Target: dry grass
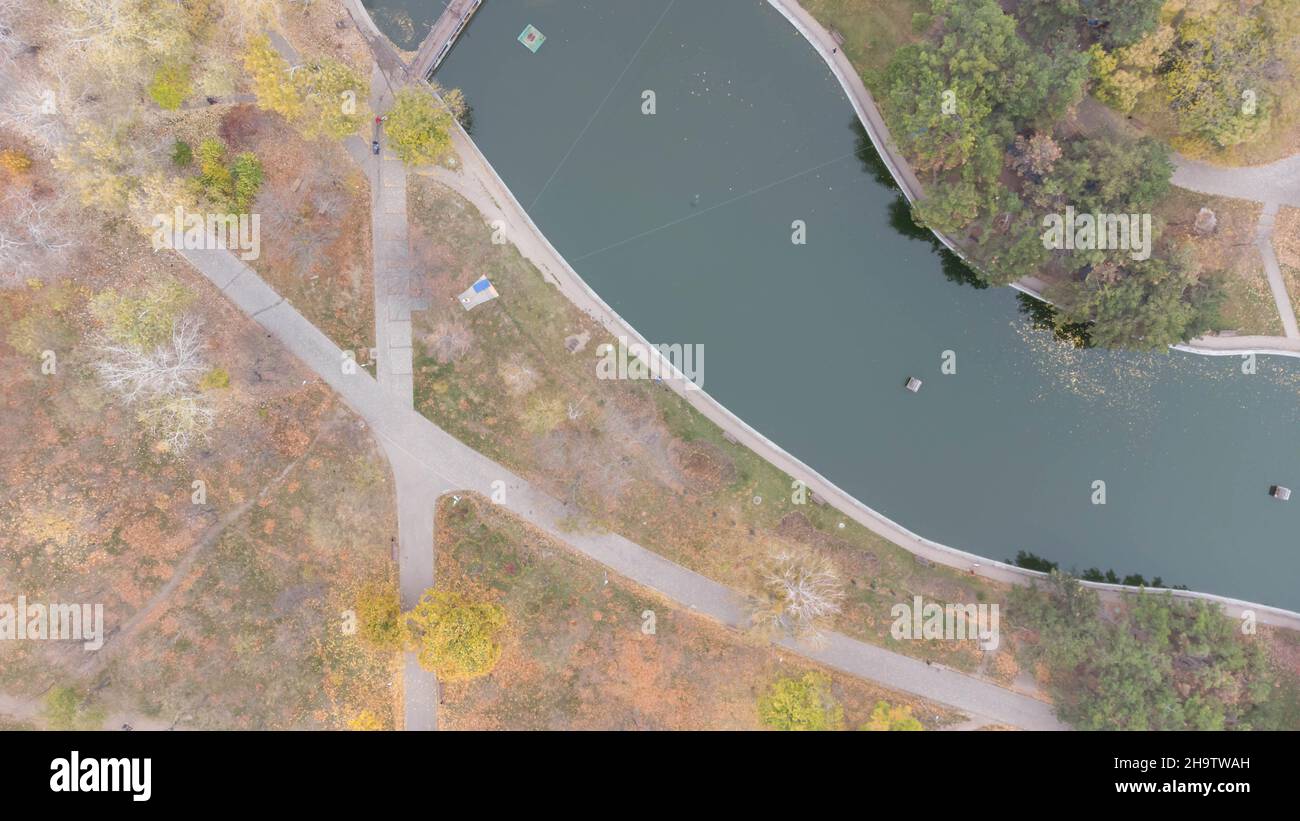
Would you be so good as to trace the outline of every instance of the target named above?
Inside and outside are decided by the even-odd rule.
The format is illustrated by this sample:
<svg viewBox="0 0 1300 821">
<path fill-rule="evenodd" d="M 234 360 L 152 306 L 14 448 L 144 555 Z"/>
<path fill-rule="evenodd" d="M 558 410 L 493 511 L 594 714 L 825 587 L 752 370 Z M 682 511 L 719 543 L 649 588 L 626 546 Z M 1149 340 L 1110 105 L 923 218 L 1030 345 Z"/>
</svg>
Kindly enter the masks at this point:
<svg viewBox="0 0 1300 821">
<path fill-rule="evenodd" d="M 301 53 L 316 56 L 328 56 L 347 63 L 359 72 L 363 78 L 369 78 L 372 62 L 371 52 L 363 37 L 359 34 L 345 8 L 336 0 L 325 0 L 318 2 L 286 4 L 282 6 L 281 21 L 287 38 Z M 339 21 L 346 21 L 346 25 L 341 28 L 335 24 Z"/>
<path fill-rule="evenodd" d="M 393 575 L 388 541 L 397 532 L 391 506 L 392 486 L 383 458 L 369 438 L 361 438 L 356 418 L 336 404 L 324 412 L 314 439 L 304 447 L 289 472 L 221 535 L 211 552 L 134 641 L 130 654 L 116 658 L 109 672 L 112 693 L 141 708 L 147 716 L 188 715 L 190 727 L 248 729 L 342 728 L 366 710 L 389 729 L 396 724 L 392 684 L 400 670 L 396 654 L 378 654 L 344 631 L 341 614 L 354 606 L 356 591 L 368 580 Z"/>
<path fill-rule="evenodd" d="M 1300 317 L 1300 208 L 1282 207 L 1276 218 L 1273 241 L 1275 251 L 1278 257 L 1284 281 L 1299 319 Z"/>
<path fill-rule="evenodd" d="M 1300 289 L 1300 266 L 1281 264 L 1280 266 L 1284 282 L 1286 286 L 1288 293 L 1292 298 L 1293 310 L 1296 310 L 1298 320 L 1300 320 Z"/>
<path fill-rule="evenodd" d="M 437 183 L 413 178 L 410 203 L 415 250 L 431 273 L 422 285 L 432 308 L 414 316 L 415 335 L 430 347 L 416 356 L 416 407 L 459 439 L 511 467 L 572 506 L 574 526 L 616 531 L 658 553 L 737 589 L 757 590 L 756 568 L 781 549 L 812 548 L 829 555 L 846 581 L 847 597 L 837 629 L 899 651 L 972 672 L 980 664 L 980 652 L 973 642 L 895 642 L 889 637 L 890 607 L 917 594 L 940 601 L 1000 601 L 1004 594 L 1000 586 L 950 569 L 920 564 L 910 553 L 809 499 L 799 505 L 792 499 L 791 478 L 742 447 L 727 441 L 718 428 L 665 388 L 646 382 L 595 379 L 596 350 L 610 339 L 509 246 L 491 245 L 489 230 L 472 206 Z M 453 298 L 480 274 L 488 274 L 502 295 L 467 314 Z M 466 351 L 449 363 L 439 358 L 437 340 L 447 323 L 457 323 L 471 335 Z M 571 354 L 564 341 L 575 334 L 591 335 L 583 352 Z M 571 403 L 578 418 L 568 418 Z"/>
<path fill-rule="evenodd" d="M 1205 272 L 1223 272 L 1226 298 L 1222 313 L 1224 327 L 1246 334 L 1281 335 L 1283 330 L 1264 270 L 1262 258 L 1255 244 L 1255 234 L 1262 206 L 1250 201 L 1211 196 L 1174 187 L 1155 209 L 1155 218 L 1165 225 L 1159 242 L 1164 250 L 1176 245 L 1185 245 L 1194 250 L 1198 270 Z M 1215 233 L 1201 237 L 1194 230 L 1195 217 L 1203 206 L 1215 212 L 1218 222 Z"/>
<path fill-rule="evenodd" d="M 331 141 L 307 142 L 279 116 L 265 113 L 252 106 L 237 106 L 225 112 L 220 125 L 233 152 L 248 150 L 257 154 L 267 174 L 255 206 L 261 217 L 262 244 L 260 257 L 250 263 L 273 287 L 341 348 L 359 352 L 374 346 L 374 308 L 370 221 L 370 193 L 367 179 L 339 143 Z M 367 359 L 358 353 L 359 362 Z"/>
<path fill-rule="evenodd" d="M 1284 265 L 1288 265 L 1294 268 L 1300 268 L 1300 208 L 1284 207 L 1280 209 L 1276 219 L 1274 233 L 1274 247 L 1280 262 Z"/>
<path fill-rule="evenodd" d="M 456 506 L 444 501 L 439 511 L 438 586 L 492 598 L 506 608 L 509 620 L 501 662 L 487 678 L 444 687 L 440 719 L 452 729 L 760 729 L 755 701 L 775 679 L 821 668 L 696 615 L 675 608 L 658 596 L 543 537 L 484 500 L 464 496 Z M 962 720 L 951 710 L 825 669 L 831 678 L 833 695 L 844 707 L 847 727 L 861 726 L 878 700 L 909 705 L 928 729 Z M 644 631 L 652 613 L 654 634 Z"/>
<path fill-rule="evenodd" d="M 352 575 L 387 569 L 394 514 L 386 464 L 351 416 L 308 371 L 171 252 L 152 253 L 144 237 L 126 227 L 92 234 L 59 283 L 0 291 L 0 540 L 0 601 L 24 594 L 31 600 L 102 603 L 109 634 L 138 617 L 138 629 L 110 638 L 102 652 L 111 663 L 101 672 L 78 644 L 0 642 L 0 690 L 31 699 L 57 684 L 96 690 L 98 702 L 117 710 L 171 718 L 184 711 L 198 727 L 338 726 L 334 706 L 392 700 L 386 681 L 381 694 L 370 683 L 387 674 L 387 662 L 329 647 L 330 631 Z M 164 452 L 128 409 L 106 394 L 94 375 L 85 338 L 94 326 L 85 304 L 94 293 L 108 287 L 124 290 L 170 279 L 195 293 L 191 311 L 203 321 L 208 364 L 228 370 L 230 387 L 206 391 L 217 421 L 209 443 L 180 458 Z M 41 374 L 39 352 L 57 353 L 57 374 Z M 202 505 L 191 500 L 196 479 L 207 484 Z M 174 578 L 175 594 L 154 601 Z"/>
</svg>

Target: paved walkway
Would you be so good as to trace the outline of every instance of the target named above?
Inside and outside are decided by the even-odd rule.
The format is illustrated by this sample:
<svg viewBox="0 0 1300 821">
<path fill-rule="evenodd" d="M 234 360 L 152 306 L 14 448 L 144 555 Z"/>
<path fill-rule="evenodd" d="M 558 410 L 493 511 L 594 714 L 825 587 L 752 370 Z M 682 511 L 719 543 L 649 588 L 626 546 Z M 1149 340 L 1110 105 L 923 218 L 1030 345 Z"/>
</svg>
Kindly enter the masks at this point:
<svg viewBox="0 0 1300 821">
<path fill-rule="evenodd" d="M 501 466 L 459 442 L 405 404 L 393 402 L 377 381 L 361 369 L 343 369 L 344 353 L 237 258 L 225 251 L 186 250 L 180 253 L 238 307 L 292 351 L 362 417 L 393 462 L 402 537 L 403 595 L 407 598 L 407 569 L 424 562 L 432 578 L 432 520 L 434 499 L 451 490 L 471 490 L 490 497 L 494 482 L 504 482 L 505 508 L 538 527 L 550 537 L 581 552 L 635 582 L 656 591 L 690 609 L 741 630 L 749 624 L 744 597 L 726 587 L 670 561 L 614 533 L 572 533 L 567 526 L 573 511 Z M 941 702 L 975 717 L 1030 729 L 1063 729 L 1047 704 L 947 668 L 933 666 L 845 636 L 831 633 L 825 646 L 816 649 L 785 642 L 788 649 L 849 673 L 876 681 L 885 686 Z M 436 688 L 411 688 L 423 671 L 406 658 L 408 726 L 427 725 L 436 704 Z M 418 544 L 418 555 L 407 555 L 408 545 Z"/>
<path fill-rule="evenodd" d="M 644 343 L 648 341 L 593 291 L 540 231 L 473 141 L 459 129 L 452 134 L 461 169 L 421 168 L 416 171 L 447 185 L 473 203 L 487 221 L 501 220 L 507 236 L 520 252 L 574 304 L 616 337 L 621 336 Z M 863 504 L 741 420 L 702 390 L 686 389 L 686 381 L 676 378 L 663 383 L 741 444 L 792 477 L 802 479 L 807 487 L 849 518 L 924 559 L 1002 582 L 1023 585 L 1044 575 L 927 540 Z M 768 0 L 811 40 L 835 71 L 884 159 L 904 186 L 920 186 L 910 168 L 896 152 L 874 102 L 842 53 L 832 53 L 833 38 L 792 0 Z M 1300 614 L 1247 602 L 1188 591 L 1172 591 L 1175 597 L 1209 599 L 1223 606 L 1226 613 L 1236 618 L 1243 610 L 1254 610 L 1261 622 L 1300 630 Z M 1118 585 L 1085 583 L 1099 592 L 1103 600 L 1116 601 L 1134 590 Z M 671 362 L 663 361 L 666 371 L 672 372 Z"/>
<path fill-rule="evenodd" d="M 1256 243 L 1264 263 L 1265 270 L 1286 337 L 1290 340 L 1300 340 L 1300 328 L 1297 324 L 1296 314 L 1282 274 L 1279 262 L 1272 241 L 1279 204 L 1275 202 L 1269 202 L 1264 205 L 1257 228 Z"/>
<path fill-rule="evenodd" d="M 1184 189 L 1212 196 L 1231 198 L 1260 203 L 1264 206 L 1257 225 L 1256 242 L 1264 267 L 1266 276 L 1284 332 L 1284 336 L 1214 336 L 1197 339 L 1179 348 L 1196 352 L 1241 353 L 1266 349 L 1274 353 L 1300 353 L 1300 332 L 1293 303 L 1281 271 L 1273 244 L 1276 217 L 1282 205 L 1300 206 L 1300 155 L 1264 165 L 1247 167 L 1225 167 L 1190 159 L 1176 152 L 1172 156 L 1175 168 L 1171 183 Z M 1092 98 L 1087 98 L 1079 104 L 1077 116 L 1086 128 L 1107 130 L 1139 137 L 1142 131 L 1110 108 Z"/>
<path fill-rule="evenodd" d="M 391 401 L 390 391 L 361 371 L 347 375 L 338 366 L 343 353 L 233 256 L 223 252 L 186 251 L 184 255 L 242 309 L 269 330 L 334 388 L 369 424 L 394 465 L 401 532 L 403 602 L 418 594 L 433 576 L 433 501 L 441 494 L 459 488 L 490 495 L 494 480 L 506 483 L 506 507 L 552 536 L 637 582 L 737 629 L 747 626 L 745 602 L 735 592 L 613 534 L 574 534 L 560 527 L 570 516 L 565 506 L 459 442 L 415 412 L 408 401 Z M 1046 704 L 955 671 L 931 665 L 834 633 L 817 649 L 787 644 L 792 650 L 847 672 L 960 709 L 977 719 L 1036 729 L 1062 728 Z M 458 130 L 453 141 L 464 164 L 462 170 L 423 169 L 475 202 L 487 219 L 502 219 L 520 252 L 553 280 L 574 303 L 615 334 L 641 337 L 592 291 L 551 246 L 469 138 Z M 700 391 L 686 391 L 676 379 L 667 383 L 702 413 L 779 468 L 802 479 L 840 511 L 918 555 L 1002 581 L 1023 583 L 1035 574 L 924 540 L 866 507 L 790 456 Z M 905 187 L 916 181 L 909 167 L 896 156 L 874 104 L 844 56 L 832 50 L 829 35 L 792 1 L 769 0 L 798 26 L 832 64 L 883 157 Z M 406 658 L 407 726 L 433 726 L 437 682 L 419 680 L 423 671 Z M 1289 612 L 1213 597 L 1232 615 L 1244 608 L 1256 609 L 1262 622 L 1300 628 L 1300 618 Z M 391 49 L 373 33 L 373 25 L 355 0 L 344 1 L 376 51 L 378 64 L 393 63 Z M 390 82 L 406 78 L 403 66 L 386 66 Z M 1096 585 L 1109 597 L 1119 593 L 1114 586 Z"/>
<path fill-rule="evenodd" d="M 344 140 L 346 150 L 368 178 L 370 190 L 373 288 L 375 308 L 375 346 L 366 357 L 360 350 L 353 352 L 359 367 L 373 362 L 379 384 L 395 402 L 413 403 L 413 365 L 410 311 L 418 306 L 412 304 L 411 285 L 414 266 L 409 247 L 405 167 L 384 144 L 378 122 L 372 125 L 372 139 L 381 142 L 381 154 L 374 154 L 371 143 L 355 135 Z M 372 71 L 369 101 L 372 112 L 383 113 L 392 102 L 392 85 L 376 62 Z M 293 66 L 302 60 L 296 49 L 277 32 L 270 32 L 269 39 L 279 54 Z"/>
<path fill-rule="evenodd" d="M 451 488 L 445 483 L 430 479 L 419 459 L 391 441 L 380 438 L 393 471 L 399 535 L 399 592 L 403 610 L 409 610 L 417 604 L 424 592 L 435 585 L 436 544 L 435 509 L 438 497 Z M 414 731 L 437 729 L 437 707 L 439 700 L 439 686 L 435 674 L 419 665 L 416 652 L 407 651 L 403 661 L 403 695 L 404 729 Z"/>
<path fill-rule="evenodd" d="M 1254 201 L 1264 205 L 1257 225 L 1256 244 L 1261 256 L 1269 285 L 1284 331 L 1284 336 L 1250 337 L 1216 336 L 1198 338 L 1179 348 L 1196 352 L 1263 352 L 1293 355 L 1300 354 L 1300 330 L 1292 298 L 1288 291 L 1273 244 L 1276 218 L 1282 204 L 1300 206 L 1300 155 L 1265 166 L 1242 168 L 1217 167 L 1175 155 L 1174 184 L 1199 193 Z"/>
<path fill-rule="evenodd" d="M 356 27 L 358 32 L 366 42 L 377 65 L 393 86 L 405 82 L 411 77 L 410 68 L 390 41 L 379 31 L 361 0 L 340 0 Z"/>
<path fill-rule="evenodd" d="M 394 406 L 412 409 L 414 397 L 411 311 L 426 307 L 413 298 L 412 282 L 416 267 L 410 250 L 405 166 L 384 143 L 379 123 L 373 123 L 371 137 L 381 143 L 381 154 L 375 155 L 370 144 L 355 135 L 344 142 L 349 153 L 368 178 L 371 194 L 372 261 L 376 344 L 372 355 L 378 387 Z M 402 449 L 383 443 L 394 474 L 399 540 L 399 593 L 404 610 L 415 606 L 424 592 L 435 585 L 435 534 L 434 510 L 437 498 L 445 488 L 425 482 L 421 467 Z M 435 675 L 419 665 L 415 652 L 406 652 L 403 661 L 403 728 L 410 731 L 437 730 L 438 683 Z M 380 115 L 393 103 L 392 84 L 376 63 L 371 77 L 370 109 Z"/>
<path fill-rule="evenodd" d="M 1175 185 L 1198 192 L 1265 203 L 1281 204 L 1300 207 L 1300 154 L 1267 165 L 1244 167 L 1229 167 L 1219 166 L 1175 155 L 1176 168 L 1172 180 Z"/>
<path fill-rule="evenodd" d="M 413 403 L 413 366 L 411 310 L 426 307 L 413 301 L 412 279 L 415 269 L 409 242 L 409 226 L 407 216 L 407 179 L 405 166 L 386 145 L 378 124 L 373 124 L 371 137 L 381 143 L 381 153 L 375 156 L 370 145 L 357 136 L 349 137 L 345 142 L 348 152 L 367 175 L 371 191 L 372 260 L 374 283 L 376 345 L 374 355 L 378 382 L 394 402 Z M 385 76 L 376 67 L 371 82 L 371 110 L 381 114 L 392 102 Z"/>
</svg>

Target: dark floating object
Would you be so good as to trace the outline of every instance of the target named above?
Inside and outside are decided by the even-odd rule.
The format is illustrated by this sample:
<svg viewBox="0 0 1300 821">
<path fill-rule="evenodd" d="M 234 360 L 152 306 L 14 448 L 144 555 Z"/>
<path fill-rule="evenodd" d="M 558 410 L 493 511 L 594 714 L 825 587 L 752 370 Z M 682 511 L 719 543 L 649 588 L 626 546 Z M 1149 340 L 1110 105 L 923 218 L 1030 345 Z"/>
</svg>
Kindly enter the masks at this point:
<svg viewBox="0 0 1300 821">
<path fill-rule="evenodd" d="M 1289 500 L 1291 495 L 1291 490 L 1285 486 L 1275 485 L 1270 487 L 1270 495 L 1274 498 L 1283 501 Z"/>
<path fill-rule="evenodd" d="M 923 384 L 921 380 L 915 377 L 909 377 L 905 386 L 908 391 L 915 393 L 917 393 Z"/>
</svg>

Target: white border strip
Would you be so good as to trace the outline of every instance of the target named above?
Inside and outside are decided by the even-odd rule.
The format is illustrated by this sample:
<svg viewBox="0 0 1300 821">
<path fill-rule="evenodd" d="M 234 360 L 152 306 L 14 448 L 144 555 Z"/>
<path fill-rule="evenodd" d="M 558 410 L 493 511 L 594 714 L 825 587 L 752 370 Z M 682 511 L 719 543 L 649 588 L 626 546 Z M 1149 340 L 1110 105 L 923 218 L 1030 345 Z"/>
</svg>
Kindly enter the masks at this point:
<svg viewBox="0 0 1300 821">
<path fill-rule="evenodd" d="M 705 391 L 688 382 L 670 360 L 663 360 L 677 377 L 664 383 L 726 432 L 738 431 L 751 442 L 741 442 L 770 464 L 794 478 L 803 480 L 808 489 L 818 493 L 831 505 L 880 536 L 922 558 L 997 581 L 1027 585 L 1048 575 L 994 560 L 924 538 L 861 502 L 743 421 Z M 655 357 L 659 351 L 599 296 L 553 246 L 471 138 L 458 124 L 456 129 L 508 198 L 511 206 L 559 264 L 566 276 L 605 316 L 592 317 L 616 337 L 622 334 L 647 346 Z M 1215 594 L 1159 588 L 1151 592 L 1168 592 L 1177 598 L 1204 600 L 1219 603 L 1231 617 L 1240 617 L 1244 611 L 1252 611 L 1260 623 L 1300 630 L 1300 613 L 1275 606 L 1263 605 Z M 813 46 L 832 69 L 863 122 L 876 150 L 898 182 L 899 176 L 831 58 L 777 0 L 768 0 Z M 1142 590 L 1136 587 L 1085 581 L 1081 584 L 1103 592 L 1131 594 Z M 935 235 L 955 253 L 961 254 L 942 234 Z M 358 0 L 347 0 L 360 7 Z"/>
</svg>

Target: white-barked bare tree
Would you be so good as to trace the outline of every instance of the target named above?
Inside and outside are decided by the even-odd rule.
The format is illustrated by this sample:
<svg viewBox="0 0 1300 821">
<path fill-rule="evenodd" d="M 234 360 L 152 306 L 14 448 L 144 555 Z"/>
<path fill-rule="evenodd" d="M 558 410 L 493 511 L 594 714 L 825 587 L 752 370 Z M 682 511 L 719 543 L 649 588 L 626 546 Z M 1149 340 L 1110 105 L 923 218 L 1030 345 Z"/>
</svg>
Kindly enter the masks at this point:
<svg viewBox="0 0 1300 821">
<path fill-rule="evenodd" d="M 205 398 L 194 387 L 206 368 L 202 355 L 204 347 L 200 321 L 189 315 L 183 315 L 174 322 L 170 341 L 147 351 L 100 334 L 95 345 L 96 369 L 105 386 L 118 395 L 128 404 L 138 404 L 138 420 L 151 428 L 172 453 L 180 454 L 196 443 L 205 440 L 214 423 L 215 415 Z"/>
<path fill-rule="evenodd" d="M 752 617 L 756 626 L 775 634 L 816 641 L 821 638 L 831 619 L 840 612 L 845 594 L 842 580 L 832 561 L 824 555 L 808 550 L 799 551 L 784 549 L 774 553 L 760 572 L 762 591 Z"/>
</svg>

